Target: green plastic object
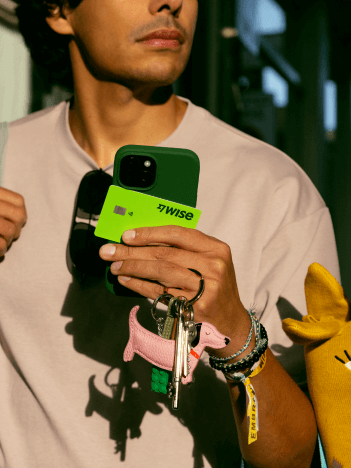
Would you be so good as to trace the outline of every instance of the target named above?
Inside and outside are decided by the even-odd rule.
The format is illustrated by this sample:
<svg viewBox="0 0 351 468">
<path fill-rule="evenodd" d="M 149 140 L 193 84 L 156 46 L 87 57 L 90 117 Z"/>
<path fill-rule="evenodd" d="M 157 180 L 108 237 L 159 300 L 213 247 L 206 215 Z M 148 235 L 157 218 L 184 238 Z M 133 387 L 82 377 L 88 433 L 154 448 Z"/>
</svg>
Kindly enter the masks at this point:
<svg viewBox="0 0 351 468">
<path fill-rule="evenodd" d="M 162 393 L 167 394 L 167 387 L 169 380 L 170 376 L 168 372 L 169 371 L 162 370 L 155 366 L 153 366 L 152 371 L 151 390 L 158 393 Z"/>
<path fill-rule="evenodd" d="M 183 148 L 173 148 L 137 145 L 127 145 L 120 148 L 116 154 L 114 164 L 113 185 L 149 195 L 180 204 L 195 208 L 197 199 L 197 192 L 200 170 L 200 164 L 198 156 L 193 151 Z M 137 155 L 150 157 L 155 160 L 157 168 L 155 181 L 149 188 L 133 187 L 124 185 L 120 179 L 121 167 L 121 160 L 127 155 Z M 138 297 L 139 298 L 144 297 L 119 284 L 115 275 L 110 272 L 110 264 L 107 265 L 106 272 L 106 287 L 113 294 L 120 296 Z M 116 241 L 108 241 L 112 244 Z"/>
</svg>

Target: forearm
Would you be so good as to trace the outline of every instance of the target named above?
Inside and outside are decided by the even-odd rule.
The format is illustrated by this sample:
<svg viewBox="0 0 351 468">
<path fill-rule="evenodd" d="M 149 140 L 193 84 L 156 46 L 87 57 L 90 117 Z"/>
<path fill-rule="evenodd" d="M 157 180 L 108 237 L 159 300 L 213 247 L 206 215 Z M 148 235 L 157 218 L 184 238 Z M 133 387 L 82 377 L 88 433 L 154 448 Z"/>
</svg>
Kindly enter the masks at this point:
<svg viewBox="0 0 351 468">
<path fill-rule="evenodd" d="M 258 410 L 259 428 L 257 440 L 248 445 L 248 424 L 245 387 L 242 383 L 238 384 L 228 383 L 239 440 L 241 451 L 243 458 L 255 468 L 310 468 L 317 437 L 317 429 L 312 405 L 308 399 L 279 363 L 268 347 L 266 354 L 266 365 L 259 374 L 250 379 L 256 393 Z"/>
</svg>

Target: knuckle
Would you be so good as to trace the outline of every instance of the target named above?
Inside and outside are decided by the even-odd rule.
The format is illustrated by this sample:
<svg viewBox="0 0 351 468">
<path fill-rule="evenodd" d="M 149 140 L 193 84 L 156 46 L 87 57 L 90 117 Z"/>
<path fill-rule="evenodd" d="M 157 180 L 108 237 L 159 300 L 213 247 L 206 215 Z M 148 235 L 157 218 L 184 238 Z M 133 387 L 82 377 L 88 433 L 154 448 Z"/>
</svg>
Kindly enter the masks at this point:
<svg viewBox="0 0 351 468">
<path fill-rule="evenodd" d="M 163 276 L 167 276 L 175 271 L 177 268 L 175 265 L 169 262 L 160 262 L 159 267 L 158 265 L 158 270 L 161 277 Z"/>
<path fill-rule="evenodd" d="M 227 264 L 225 260 L 223 258 L 219 257 L 218 257 L 214 259 L 213 258 L 211 267 L 212 269 L 216 274 L 216 275 L 221 276 L 223 275 L 227 268 Z"/>
<path fill-rule="evenodd" d="M 209 292 L 212 298 L 213 297 L 217 297 L 219 294 L 220 296 L 222 283 L 220 280 L 210 280 L 212 281 L 208 281 L 207 288 L 207 292 Z"/>
<path fill-rule="evenodd" d="M 25 211 L 21 208 L 17 207 L 14 207 L 13 212 L 13 217 L 14 221 L 17 225 L 21 226 L 24 224 L 22 223 L 26 221 L 26 215 Z"/>
<path fill-rule="evenodd" d="M 18 204 L 18 206 L 24 207 L 25 205 L 24 197 L 20 194 L 16 193 L 15 196 L 16 200 Z"/>
<path fill-rule="evenodd" d="M 5 237 L 0 236 L 0 256 L 2 253 L 2 255 L 6 252 L 7 248 L 7 243 L 5 239 L 3 238 Z"/>
<path fill-rule="evenodd" d="M 129 259 L 132 258 L 134 250 L 134 247 L 130 246 L 125 246 L 126 248 L 126 255 Z M 118 247 L 117 245 L 116 254 L 118 253 Z"/>
<path fill-rule="evenodd" d="M 184 229 L 188 229 L 190 228 L 185 228 L 180 226 L 174 225 L 170 227 L 172 227 L 172 231 L 175 238 L 180 238 L 184 236 Z M 192 229 L 191 231 L 193 231 Z"/>
<path fill-rule="evenodd" d="M 157 260 L 161 260 L 171 258 L 175 254 L 174 249 L 164 246 L 157 246 L 155 249 L 155 257 Z"/>
<path fill-rule="evenodd" d="M 200 299 L 196 304 L 196 308 L 197 312 L 201 315 L 204 315 L 206 311 L 207 307 L 206 303 L 202 298 L 202 300 Z M 195 307 L 195 304 L 194 305 Z"/>
<path fill-rule="evenodd" d="M 214 280 L 210 282 L 209 286 L 210 286 L 209 288 L 212 293 L 213 296 L 218 296 L 219 293 L 220 295 L 222 284 L 222 282 L 217 280 Z"/>
<path fill-rule="evenodd" d="M 164 293 L 164 287 L 162 285 L 155 283 L 154 282 L 152 289 L 152 294 L 155 299 L 159 296 Z"/>
<path fill-rule="evenodd" d="M 11 240 L 14 238 L 16 234 L 16 227 L 13 223 L 9 223 L 7 233 L 7 238 L 8 236 Z"/>
<path fill-rule="evenodd" d="M 152 231 L 150 227 L 145 227 L 141 229 L 143 230 L 136 230 L 138 236 L 141 236 L 142 234 L 142 239 L 145 239 L 147 241 L 149 239 L 150 239 Z"/>
<path fill-rule="evenodd" d="M 136 275 L 138 272 L 138 270 L 139 262 L 133 259 L 127 259 L 129 260 L 124 260 L 123 263 L 122 268 L 124 272 L 124 274 L 126 274 L 133 271 Z"/>
<path fill-rule="evenodd" d="M 222 254 L 226 260 L 232 257 L 231 253 L 231 249 L 229 245 L 227 243 L 221 242 L 221 250 Z"/>
<path fill-rule="evenodd" d="M 2 218 L 0 218 L 0 235 L 2 235 L 5 239 L 11 237 L 15 234 L 15 226 L 13 223 L 6 219 Z"/>
</svg>

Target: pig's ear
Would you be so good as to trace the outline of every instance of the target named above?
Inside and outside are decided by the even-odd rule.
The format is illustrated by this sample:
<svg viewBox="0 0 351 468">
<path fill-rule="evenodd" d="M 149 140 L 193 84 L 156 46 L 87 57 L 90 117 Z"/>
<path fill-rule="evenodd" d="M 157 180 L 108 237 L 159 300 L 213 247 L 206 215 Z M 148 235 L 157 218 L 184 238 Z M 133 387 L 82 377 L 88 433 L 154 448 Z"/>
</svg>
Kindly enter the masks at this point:
<svg viewBox="0 0 351 468">
<path fill-rule="evenodd" d="M 334 277 L 321 265 L 317 263 L 314 263 L 309 266 L 307 275 L 305 281 L 305 291 L 307 307 L 309 316 L 311 316 L 320 321 L 323 320 L 323 317 L 331 316 L 336 320 L 344 322 L 348 321 L 349 304 L 342 287 Z"/>
<path fill-rule="evenodd" d="M 303 317 L 303 322 L 288 318 L 283 320 L 282 325 L 284 331 L 293 342 L 297 344 L 306 345 L 317 342 L 328 340 L 338 333 L 343 328 L 343 324 L 339 320 L 335 320 L 334 317 L 324 317 L 322 321 L 319 321 L 310 316 Z"/>
</svg>

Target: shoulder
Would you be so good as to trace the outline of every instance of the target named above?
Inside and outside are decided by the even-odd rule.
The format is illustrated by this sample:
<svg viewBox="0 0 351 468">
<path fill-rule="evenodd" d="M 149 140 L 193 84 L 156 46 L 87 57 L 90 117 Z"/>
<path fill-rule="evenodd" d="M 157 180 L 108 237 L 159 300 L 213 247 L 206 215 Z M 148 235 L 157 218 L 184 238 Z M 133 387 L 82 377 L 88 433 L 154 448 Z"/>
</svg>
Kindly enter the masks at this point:
<svg viewBox="0 0 351 468">
<path fill-rule="evenodd" d="M 233 185 L 245 187 L 249 191 L 260 191 L 264 194 L 269 194 L 272 201 L 283 209 L 283 205 L 289 205 L 294 204 L 297 212 L 299 203 L 305 215 L 307 206 L 309 213 L 326 206 L 323 199 L 310 179 L 301 167 L 285 153 L 274 147 L 264 142 L 246 134 L 215 117 L 208 111 L 198 107 L 199 112 L 203 112 L 204 122 L 197 143 L 205 158 L 218 168 L 222 168 L 225 173 L 233 179 Z"/>
<path fill-rule="evenodd" d="M 17 140 L 24 137 L 29 136 L 33 139 L 39 134 L 46 134 L 48 129 L 63 111 L 67 104 L 66 100 L 57 104 L 57 105 L 37 111 L 17 120 L 10 122 L 9 127 L 9 138 Z"/>
<path fill-rule="evenodd" d="M 217 118 L 204 109 L 202 109 L 206 114 L 206 124 L 203 129 L 206 134 L 206 146 L 211 140 L 213 145 L 217 150 L 214 155 L 218 161 L 223 158 L 230 158 L 237 165 L 237 169 L 248 170 L 259 173 L 275 178 L 281 179 L 283 177 L 291 175 L 302 179 L 309 180 L 302 168 L 286 154 L 280 150 L 239 130 Z"/>
</svg>

